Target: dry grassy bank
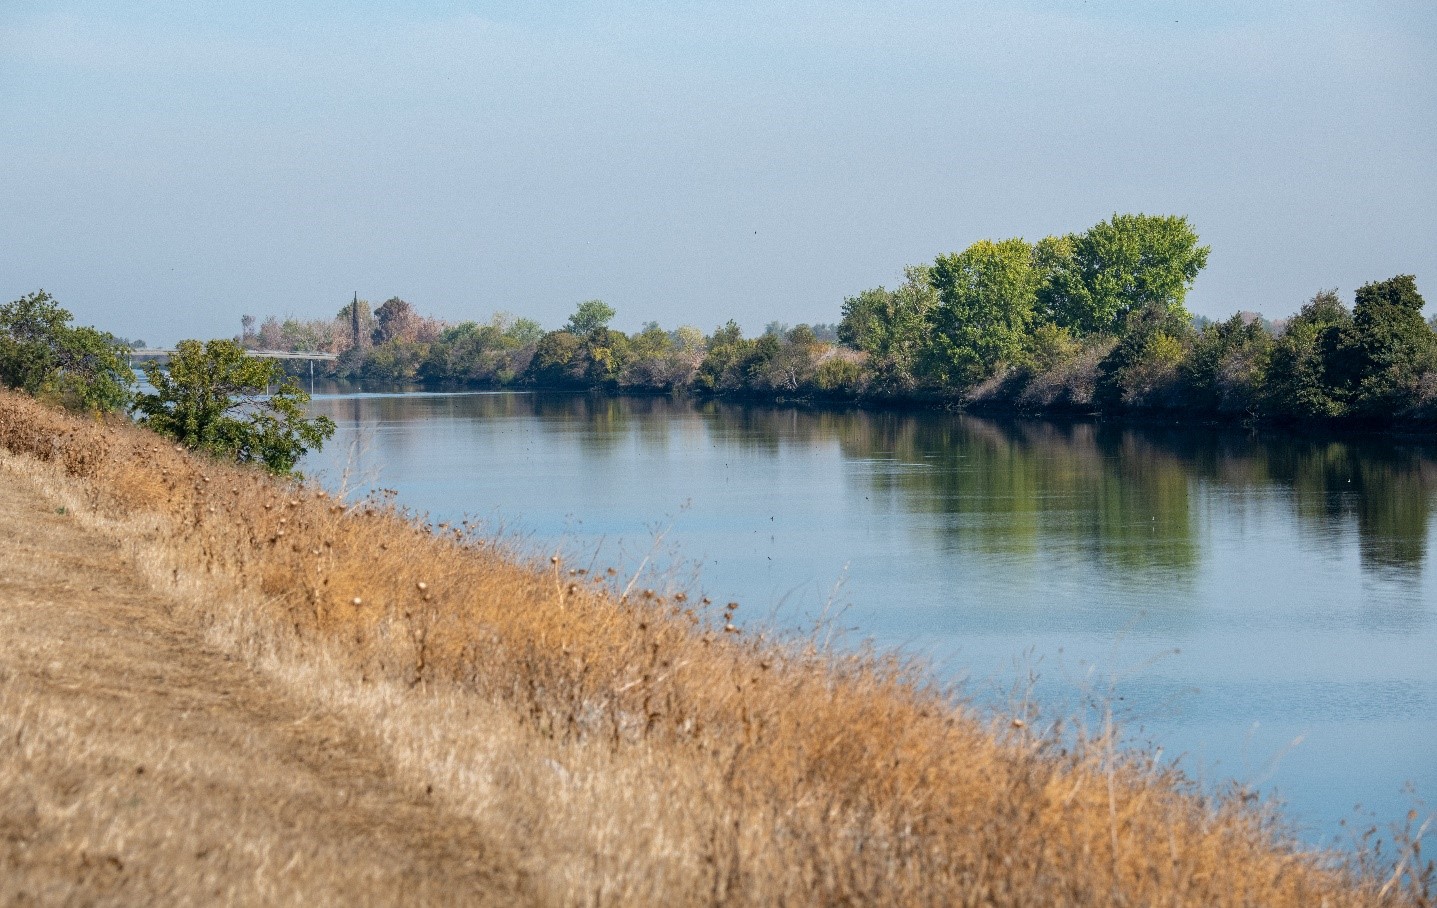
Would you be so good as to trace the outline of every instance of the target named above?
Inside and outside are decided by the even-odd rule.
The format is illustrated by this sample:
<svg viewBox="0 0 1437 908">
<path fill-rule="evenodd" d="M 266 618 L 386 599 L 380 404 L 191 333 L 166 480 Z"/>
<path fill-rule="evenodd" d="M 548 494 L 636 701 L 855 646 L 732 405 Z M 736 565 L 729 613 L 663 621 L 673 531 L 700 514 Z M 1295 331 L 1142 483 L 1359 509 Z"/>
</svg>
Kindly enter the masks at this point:
<svg viewBox="0 0 1437 908">
<path fill-rule="evenodd" d="M 42 491 L 49 469 L 0 452 L 0 853 L 0 905 L 189 904 L 340 905 L 462 902 L 502 906 L 524 904 L 527 891 L 516 860 L 478 823 L 436 801 L 414 780 L 394 770 L 388 749 L 352 711 L 339 710 L 211 643 L 206 632 L 148 583 L 110 534 L 87 527 Z"/>
<path fill-rule="evenodd" d="M 383 740 L 399 772 L 480 829 L 520 866 L 541 901 L 563 904 L 1432 905 L 1411 872 L 1370 869 L 1300 849 L 1261 808 L 1240 798 L 1203 799 L 1177 774 L 1115 750 L 1101 737 L 1075 749 L 1007 719 L 984 718 L 955 705 L 910 666 L 872 654 L 846 655 L 724 630 L 722 616 L 696 614 L 681 594 L 616 596 L 603 581 L 559 563 L 525 565 L 461 528 L 436 535 L 382 503 L 339 503 L 323 492 L 193 457 L 136 428 L 81 421 L 0 392 L 0 446 L 35 466 L 83 519 L 131 537 L 133 557 L 156 585 L 178 592 L 176 615 L 207 629 L 208 638 L 329 707 L 356 717 Z"/>
</svg>

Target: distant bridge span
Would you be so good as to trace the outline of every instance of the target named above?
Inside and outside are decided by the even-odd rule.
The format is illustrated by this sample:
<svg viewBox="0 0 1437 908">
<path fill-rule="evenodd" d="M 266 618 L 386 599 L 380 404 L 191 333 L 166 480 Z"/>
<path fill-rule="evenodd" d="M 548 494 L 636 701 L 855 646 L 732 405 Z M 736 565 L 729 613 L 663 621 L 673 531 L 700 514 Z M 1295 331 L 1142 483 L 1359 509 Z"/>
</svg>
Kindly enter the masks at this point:
<svg viewBox="0 0 1437 908">
<path fill-rule="evenodd" d="M 263 350 L 244 350 L 246 356 L 258 358 L 305 360 L 309 361 L 309 375 L 310 391 L 313 395 L 315 385 L 314 366 L 315 361 L 337 362 L 338 354 L 315 352 L 298 352 Z M 168 359 L 178 351 L 172 349 L 150 348 L 140 348 L 127 351 L 129 358 L 129 365 L 132 369 L 136 359 Z"/>
<path fill-rule="evenodd" d="M 314 361 L 337 361 L 338 354 L 315 352 L 298 352 L 263 350 L 245 350 L 246 356 L 263 358 L 305 360 Z M 139 358 L 143 359 L 166 358 L 173 356 L 177 351 L 172 349 L 148 348 L 140 348 L 127 351 L 127 355 L 132 359 Z"/>
</svg>

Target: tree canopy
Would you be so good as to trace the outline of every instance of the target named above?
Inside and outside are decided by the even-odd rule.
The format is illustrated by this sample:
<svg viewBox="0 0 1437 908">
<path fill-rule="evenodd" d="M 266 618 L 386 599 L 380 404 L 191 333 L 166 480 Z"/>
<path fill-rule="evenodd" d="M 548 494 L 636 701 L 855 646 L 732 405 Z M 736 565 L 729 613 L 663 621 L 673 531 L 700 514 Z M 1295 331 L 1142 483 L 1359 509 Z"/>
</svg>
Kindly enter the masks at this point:
<svg viewBox="0 0 1437 908">
<path fill-rule="evenodd" d="M 1049 247 L 1046 265 L 1052 273 L 1041 297 L 1049 318 L 1079 334 L 1118 333 L 1127 314 L 1157 304 L 1181 312 L 1187 292 L 1207 261 L 1211 247 L 1203 246 L 1185 217 L 1137 214 L 1117 214 L 1069 240 L 1069 255 L 1056 245 Z"/>
<path fill-rule="evenodd" d="M 337 428 L 327 416 L 306 419 L 305 408 L 310 399 L 293 379 L 284 375 L 277 362 L 249 357 L 240 345 L 230 340 L 181 341 L 166 368 L 153 361 L 145 365 L 145 375 L 156 391 L 138 395 L 134 408 L 142 424 L 193 449 L 245 463 L 256 463 L 275 474 L 291 474 L 297 461 L 310 449 L 321 447 Z"/>
<path fill-rule="evenodd" d="M 71 409 L 105 412 L 123 408 L 128 401 L 133 380 L 122 345 L 114 336 L 91 327 L 71 326 L 72 315 L 42 289 L 0 307 L 0 383 L 38 397 L 52 397 Z"/>
<path fill-rule="evenodd" d="M 584 338 L 601 329 L 605 329 L 616 314 L 615 310 L 601 300 L 595 299 L 581 302 L 575 312 L 570 316 L 566 329 L 580 338 Z"/>
<path fill-rule="evenodd" d="M 1000 363 L 1017 361 L 1029 335 L 1041 276 L 1033 262 L 1033 246 L 1018 237 L 1000 241 L 978 240 L 961 253 L 937 257 L 931 271 L 931 281 L 941 301 L 933 312 L 932 370 L 940 380 L 970 382 L 989 376 Z"/>
<path fill-rule="evenodd" d="M 1423 375 L 1437 371 L 1437 337 L 1421 316 L 1424 302 L 1416 287 L 1414 275 L 1399 275 L 1384 281 L 1369 283 L 1357 289 L 1351 323 L 1345 327 L 1341 337 L 1342 351 L 1338 380 L 1350 394 L 1354 410 L 1360 415 L 1382 417 L 1393 415 L 1413 399 Z"/>
</svg>

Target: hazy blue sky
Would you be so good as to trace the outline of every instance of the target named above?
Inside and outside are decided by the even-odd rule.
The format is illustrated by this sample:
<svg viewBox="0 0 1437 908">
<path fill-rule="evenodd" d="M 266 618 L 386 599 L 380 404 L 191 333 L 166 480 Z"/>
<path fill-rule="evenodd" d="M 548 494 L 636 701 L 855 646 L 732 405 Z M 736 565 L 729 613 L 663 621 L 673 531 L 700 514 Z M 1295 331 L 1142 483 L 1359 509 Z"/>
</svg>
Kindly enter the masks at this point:
<svg viewBox="0 0 1437 908">
<path fill-rule="evenodd" d="M 153 342 L 237 333 L 240 312 L 330 316 L 356 291 L 376 302 L 395 294 L 444 319 L 481 318 L 505 308 L 557 326 L 580 299 L 604 298 L 628 330 L 649 319 L 711 328 L 732 316 L 752 331 L 768 321 L 836 321 L 844 296 L 898 280 L 902 267 L 986 238 L 1078 231 L 1117 211 L 1187 214 L 1214 252 L 1188 303 L 1213 317 L 1242 308 L 1288 314 L 1316 291 L 1410 272 L 1437 303 L 1437 4 L 1427 0 L 1312 2 L 1185 0 L 1054 2 L 494 2 L 3 2 L 0 15 L 0 298 L 45 286 L 84 321 Z"/>
</svg>

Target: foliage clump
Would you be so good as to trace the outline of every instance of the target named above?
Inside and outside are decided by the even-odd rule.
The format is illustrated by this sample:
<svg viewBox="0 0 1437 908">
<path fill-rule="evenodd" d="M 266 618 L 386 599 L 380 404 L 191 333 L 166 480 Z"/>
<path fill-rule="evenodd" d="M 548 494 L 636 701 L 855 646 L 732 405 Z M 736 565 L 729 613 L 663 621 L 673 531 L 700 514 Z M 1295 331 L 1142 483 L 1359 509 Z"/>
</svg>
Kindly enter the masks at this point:
<svg viewBox="0 0 1437 908">
<path fill-rule="evenodd" d="M 327 416 L 306 419 L 305 409 L 310 397 L 272 361 L 250 357 L 234 341 L 216 340 L 205 342 L 181 340 L 167 367 L 152 361 L 144 366 L 146 376 L 155 391 L 138 395 L 134 407 L 141 424 L 192 449 L 243 463 L 255 463 L 276 474 L 289 474 L 308 449 L 321 447 L 337 428 Z"/>
<path fill-rule="evenodd" d="M 55 400 L 70 409 L 94 412 L 112 412 L 126 407 L 134 377 L 128 366 L 123 341 L 94 328 L 70 325 L 73 316 L 42 289 L 0 307 L 0 384 L 45 399 Z"/>
</svg>

